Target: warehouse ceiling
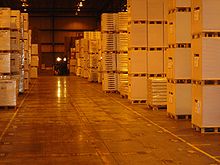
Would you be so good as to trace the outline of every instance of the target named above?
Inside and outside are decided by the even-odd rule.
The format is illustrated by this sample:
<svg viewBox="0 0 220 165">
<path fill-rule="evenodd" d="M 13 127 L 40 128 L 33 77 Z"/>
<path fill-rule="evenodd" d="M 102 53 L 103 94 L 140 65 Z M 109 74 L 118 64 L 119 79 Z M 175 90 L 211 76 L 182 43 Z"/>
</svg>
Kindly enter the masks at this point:
<svg viewBox="0 0 220 165">
<path fill-rule="evenodd" d="M 0 6 L 5 7 L 9 7 L 13 9 L 25 10 L 23 9 L 26 8 L 28 13 L 32 14 L 41 13 L 55 14 L 68 13 L 73 13 L 76 15 L 80 15 L 97 16 L 105 12 L 116 12 L 121 11 L 125 8 L 126 2 L 126 0 L 0 0 Z M 21 5 L 25 3 L 27 6 L 25 7 Z M 80 8 L 79 5 L 81 2 L 82 6 Z"/>
</svg>

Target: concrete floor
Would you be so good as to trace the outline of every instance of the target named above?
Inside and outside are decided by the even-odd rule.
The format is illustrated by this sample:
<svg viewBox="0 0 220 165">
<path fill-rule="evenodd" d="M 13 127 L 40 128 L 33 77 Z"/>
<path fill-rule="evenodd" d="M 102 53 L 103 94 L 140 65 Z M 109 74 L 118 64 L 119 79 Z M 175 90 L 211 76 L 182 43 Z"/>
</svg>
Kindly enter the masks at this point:
<svg viewBox="0 0 220 165">
<path fill-rule="evenodd" d="M 165 111 L 157 111 L 147 110 L 145 105 L 131 105 L 126 99 L 122 99 L 119 94 L 106 94 L 101 91 L 101 84 L 89 83 L 84 79 L 76 77 L 52 77 L 41 77 L 32 83 L 31 91 L 27 94 L 19 97 L 19 106 L 17 110 L 0 110 L 0 165 L 93 165 L 108 164 L 113 165 L 117 164 L 130 165 L 208 165 L 215 165 L 220 164 L 220 135 L 203 135 L 193 130 L 189 121 L 178 121 L 168 118 Z"/>
</svg>

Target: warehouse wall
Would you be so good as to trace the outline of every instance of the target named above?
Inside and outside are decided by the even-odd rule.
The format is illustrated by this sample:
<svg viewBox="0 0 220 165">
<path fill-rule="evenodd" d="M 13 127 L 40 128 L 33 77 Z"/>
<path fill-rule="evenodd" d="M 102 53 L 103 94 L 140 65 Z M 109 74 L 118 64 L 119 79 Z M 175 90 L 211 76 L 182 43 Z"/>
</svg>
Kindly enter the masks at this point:
<svg viewBox="0 0 220 165">
<path fill-rule="evenodd" d="M 53 63 L 57 56 L 64 56 L 65 52 L 67 52 L 65 49 L 65 38 L 69 37 L 73 38 L 75 37 L 76 38 L 81 35 L 83 31 L 92 30 L 98 29 L 97 28 L 97 21 L 96 17 L 92 17 L 60 16 L 56 16 L 38 15 L 34 14 L 36 15 L 30 15 L 30 29 L 32 29 L 33 37 L 32 42 L 34 43 L 38 43 L 40 46 L 39 53 L 40 51 L 40 67 L 43 63 L 46 67 L 52 67 Z"/>
</svg>

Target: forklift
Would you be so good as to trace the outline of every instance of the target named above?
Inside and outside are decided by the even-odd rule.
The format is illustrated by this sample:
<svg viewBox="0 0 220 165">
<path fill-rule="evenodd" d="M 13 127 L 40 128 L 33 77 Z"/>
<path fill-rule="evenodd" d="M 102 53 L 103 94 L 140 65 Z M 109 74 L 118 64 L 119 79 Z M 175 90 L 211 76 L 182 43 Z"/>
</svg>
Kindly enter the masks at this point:
<svg viewBox="0 0 220 165">
<path fill-rule="evenodd" d="M 63 59 L 59 57 L 58 58 L 57 56 L 56 61 L 54 65 L 54 75 L 57 76 L 64 76 L 68 75 L 67 63 L 67 59 L 65 56 Z"/>
</svg>

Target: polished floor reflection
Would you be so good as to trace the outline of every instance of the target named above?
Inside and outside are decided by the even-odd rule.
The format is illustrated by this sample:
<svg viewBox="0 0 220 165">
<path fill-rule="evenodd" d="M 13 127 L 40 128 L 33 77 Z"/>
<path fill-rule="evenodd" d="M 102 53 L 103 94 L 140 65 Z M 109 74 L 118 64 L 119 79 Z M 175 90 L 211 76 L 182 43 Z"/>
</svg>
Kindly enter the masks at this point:
<svg viewBox="0 0 220 165">
<path fill-rule="evenodd" d="M 52 77 L 42 77 L 32 82 L 30 93 L 19 97 L 19 106 L 17 111 L 2 110 L 0 113 L 0 165 L 7 165 L 97 165 L 106 164 L 113 165 L 117 164 L 128 165 L 181 165 L 214 165 L 218 164 L 220 156 L 220 135 L 202 135 L 193 131 L 190 127 L 190 122 L 186 121 L 175 121 L 170 119 L 166 116 L 166 112 L 147 110 L 145 106 L 141 105 L 132 105 L 125 99 L 120 98 L 118 94 L 106 94 L 101 91 L 101 84 L 89 83 L 84 79 L 76 77 Z"/>
</svg>

